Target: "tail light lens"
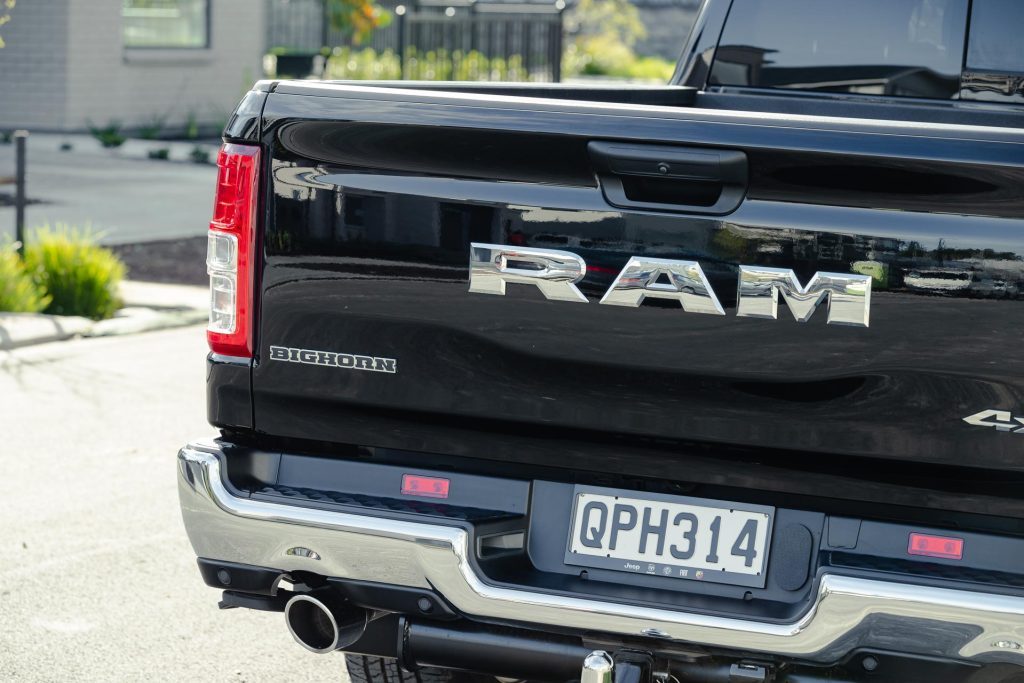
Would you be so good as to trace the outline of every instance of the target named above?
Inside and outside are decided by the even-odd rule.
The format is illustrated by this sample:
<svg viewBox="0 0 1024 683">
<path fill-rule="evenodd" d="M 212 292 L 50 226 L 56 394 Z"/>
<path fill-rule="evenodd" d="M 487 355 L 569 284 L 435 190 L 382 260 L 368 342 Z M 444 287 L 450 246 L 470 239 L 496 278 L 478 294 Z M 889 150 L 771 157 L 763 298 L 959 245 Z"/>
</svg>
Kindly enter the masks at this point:
<svg viewBox="0 0 1024 683">
<path fill-rule="evenodd" d="M 253 300 L 255 227 L 258 195 L 257 186 L 260 156 L 259 147 L 230 144 L 224 144 L 218 156 L 218 175 L 213 216 L 208 233 L 207 269 L 210 279 L 210 316 L 207 334 L 210 349 L 215 353 L 234 356 L 252 357 Z"/>
</svg>

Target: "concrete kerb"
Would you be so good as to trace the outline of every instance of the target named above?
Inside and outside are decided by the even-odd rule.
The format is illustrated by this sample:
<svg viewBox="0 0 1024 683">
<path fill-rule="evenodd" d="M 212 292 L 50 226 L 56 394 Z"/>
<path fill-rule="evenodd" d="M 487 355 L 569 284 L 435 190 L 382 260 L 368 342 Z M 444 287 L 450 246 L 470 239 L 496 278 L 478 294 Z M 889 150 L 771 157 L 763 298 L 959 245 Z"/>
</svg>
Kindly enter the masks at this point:
<svg viewBox="0 0 1024 683">
<path fill-rule="evenodd" d="M 0 350 L 8 350 L 30 345 L 69 339 L 82 335 L 91 329 L 93 321 L 81 317 L 23 313 L 0 313 Z"/>
<path fill-rule="evenodd" d="M 32 345 L 65 340 L 77 337 L 96 337 L 138 333 L 206 322 L 208 314 L 206 288 L 201 287 L 124 281 L 121 290 L 125 305 L 113 318 L 101 321 L 93 321 L 82 317 L 19 313 L 0 313 L 0 350 L 9 350 Z"/>
<path fill-rule="evenodd" d="M 128 138 L 121 146 L 114 148 L 104 148 L 92 135 L 77 133 L 31 133 L 29 145 L 35 148 L 54 152 L 61 151 L 71 154 L 84 154 L 107 158 L 112 157 L 127 159 L 150 160 L 149 153 L 167 149 L 168 160 L 195 163 L 192 153 L 197 148 L 205 152 L 210 163 L 215 163 L 220 145 L 204 140 L 193 141 Z"/>
</svg>

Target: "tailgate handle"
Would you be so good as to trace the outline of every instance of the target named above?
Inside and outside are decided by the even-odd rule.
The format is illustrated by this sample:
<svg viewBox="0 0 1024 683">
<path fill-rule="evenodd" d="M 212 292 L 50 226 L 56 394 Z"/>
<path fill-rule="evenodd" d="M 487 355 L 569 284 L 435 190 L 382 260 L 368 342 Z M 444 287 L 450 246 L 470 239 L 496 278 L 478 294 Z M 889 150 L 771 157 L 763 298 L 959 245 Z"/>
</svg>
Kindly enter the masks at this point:
<svg viewBox="0 0 1024 683">
<path fill-rule="evenodd" d="M 610 204 L 617 207 L 692 213 L 727 214 L 736 209 L 745 196 L 748 173 L 746 155 L 741 151 L 674 146 L 665 146 L 591 141 L 588 145 L 589 154 L 605 197 Z"/>
</svg>

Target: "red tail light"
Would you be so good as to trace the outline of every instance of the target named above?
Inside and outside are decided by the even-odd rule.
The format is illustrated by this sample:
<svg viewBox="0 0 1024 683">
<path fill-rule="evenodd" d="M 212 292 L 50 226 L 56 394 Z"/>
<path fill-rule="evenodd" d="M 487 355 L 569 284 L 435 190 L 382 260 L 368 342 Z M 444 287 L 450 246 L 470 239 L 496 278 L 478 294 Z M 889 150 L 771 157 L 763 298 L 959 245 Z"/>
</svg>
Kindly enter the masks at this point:
<svg viewBox="0 0 1024 683">
<path fill-rule="evenodd" d="M 260 151 L 258 147 L 233 144 L 223 144 L 218 157 L 218 175 L 213 216 L 208 235 L 207 269 L 210 277 L 210 319 L 207 332 L 209 348 L 215 353 L 233 356 L 252 357 L 253 297 L 256 216 L 258 195 L 257 184 L 259 171 Z"/>
</svg>

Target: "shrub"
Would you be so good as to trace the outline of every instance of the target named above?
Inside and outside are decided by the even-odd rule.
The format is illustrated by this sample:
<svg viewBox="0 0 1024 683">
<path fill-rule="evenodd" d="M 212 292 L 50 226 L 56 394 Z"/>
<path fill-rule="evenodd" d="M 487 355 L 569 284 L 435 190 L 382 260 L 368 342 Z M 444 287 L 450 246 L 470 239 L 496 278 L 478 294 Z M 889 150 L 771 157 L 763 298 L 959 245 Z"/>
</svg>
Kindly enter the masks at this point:
<svg viewBox="0 0 1024 683">
<path fill-rule="evenodd" d="M 190 140 L 195 140 L 199 138 L 200 131 L 196 112 L 190 111 L 187 115 L 184 133 L 185 137 Z"/>
<path fill-rule="evenodd" d="M 627 71 L 628 77 L 632 79 L 658 81 L 666 84 L 672 76 L 675 69 L 675 63 L 658 57 L 640 57 L 630 65 Z"/>
<path fill-rule="evenodd" d="M 324 78 L 330 80 L 396 80 L 404 78 L 412 80 L 501 81 L 531 81 L 531 76 L 525 69 L 523 57 L 519 55 L 511 55 L 506 59 L 499 57 L 490 58 L 476 50 L 465 52 L 459 50 L 449 51 L 443 48 L 422 52 L 413 47 L 406 48 L 402 64 L 394 51 L 387 49 L 379 53 L 372 48 L 354 49 L 347 47 L 340 47 L 333 50 L 327 62 Z"/>
<path fill-rule="evenodd" d="M 656 57 L 638 57 L 630 47 L 609 37 L 602 35 L 580 38 L 568 46 L 564 54 L 563 63 L 564 72 L 569 76 L 582 75 L 607 76 L 621 78 L 667 82 L 673 73 L 675 63 Z"/>
<path fill-rule="evenodd" d="M 207 164 L 211 163 L 211 156 L 208 150 L 200 146 L 194 146 L 190 152 L 190 158 L 194 163 L 201 164 Z"/>
<path fill-rule="evenodd" d="M 389 49 L 378 52 L 372 48 L 355 49 L 350 47 L 339 47 L 330 52 L 323 78 L 330 80 L 397 80 L 403 78 L 413 80 L 498 81 L 532 81 L 537 76 L 526 71 L 523 55 L 513 54 L 507 58 L 489 57 L 478 51 L 449 51 L 443 48 L 425 51 L 410 47 L 406 49 L 403 60 L 399 60 L 397 53 Z M 563 59 L 563 73 L 568 76 L 588 75 L 668 82 L 676 64 L 656 57 L 638 57 L 630 46 L 613 34 L 581 35 L 567 46 Z"/>
<path fill-rule="evenodd" d="M 566 14 L 566 25 L 570 37 L 563 58 L 563 72 L 564 76 L 590 75 L 667 82 L 671 77 L 675 64 L 661 58 L 637 56 L 634 50 L 637 40 L 646 36 L 646 30 L 635 6 L 628 0 L 578 0 Z"/>
<path fill-rule="evenodd" d="M 158 148 L 156 149 L 152 149 L 147 152 L 148 159 L 159 160 L 169 160 L 169 148 Z"/>
<path fill-rule="evenodd" d="M 388 48 L 379 54 L 372 48 L 357 50 L 347 47 L 341 47 L 333 50 L 327 61 L 324 77 L 328 79 L 345 80 L 396 80 L 402 77 L 400 64 L 397 54 Z"/>
<path fill-rule="evenodd" d="M 50 302 L 50 298 L 27 271 L 13 244 L 0 244 L 0 311 L 26 313 L 32 313 L 44 310 Z"/>
<path fill-rule="evenodd" d="M 126 141 L 126 137 L 121 134 L 121 126 L 120 122 L 112 120 L 105 126 L 101 127 L 95 126 L 89 121 L 88 125 L 91 133 L 101 144 L 105 148 L 115 148 L 120 146 Z"/>
<path fill-rule="evenodd" d="M 143 139 L 152 140 L 158 137 L 165 127 L 168 116 L 166 113 L 161 115 L 154 115 L 149 118 L 146 123 L 140 126 L 138 130 L 139 136 Z"/>
<path fill-rule="evenodd" d="M 118 289 L 125 272 L 124 265 L 111 251 L 97 246 L 90 233 L 58 224 L 56 231 L 45 227 L 35 232 L 34 240 L 26 247 L 25 260 L 27 269 L 52 299 L 44 312 L 60 315 L 77 315 L 99 320 L 111 317 L 121 306 Z"/>
</svg>

